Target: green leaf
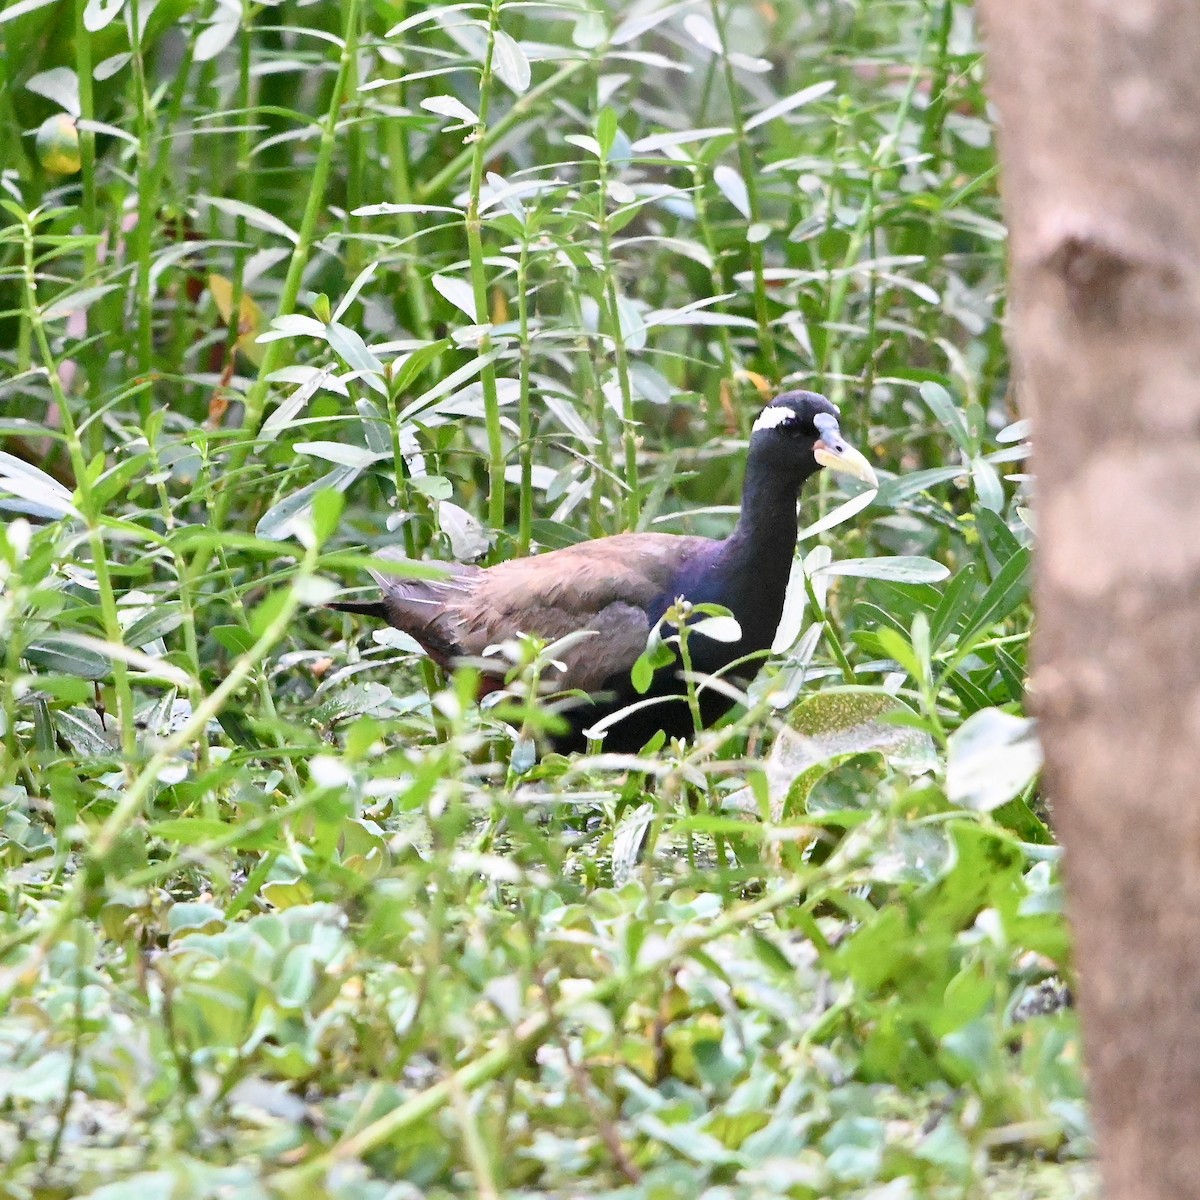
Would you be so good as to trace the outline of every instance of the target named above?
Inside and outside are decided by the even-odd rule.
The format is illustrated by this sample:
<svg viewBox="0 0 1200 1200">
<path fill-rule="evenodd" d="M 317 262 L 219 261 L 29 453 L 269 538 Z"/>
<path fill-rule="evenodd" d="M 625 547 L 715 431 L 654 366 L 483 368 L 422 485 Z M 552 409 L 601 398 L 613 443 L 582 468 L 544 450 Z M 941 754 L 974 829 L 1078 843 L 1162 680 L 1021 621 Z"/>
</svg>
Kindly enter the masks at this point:
<svg viewBox="0 0 1200 1200">
<path fill-rule="evenodd" d="M 1041 767 L 1042 755 L 1033 720 L 1012 715 L 995 708 L 987 708 L 973 714 L 950 736 L 946 778 L 947 794 L 951 802 L 980 811 L 991 811 L 1015 797 L 1035 778 Z"/>
<path fill-rule="evenodd" d="M 344 506 L 344 497 L 340 491 L 328 489 L 316 494 L 313 499 L 312 511 L 314 528 L 318 545 L 322 545 L 332 537 L 338 525 Z"/>
<path fill-rule="evenodd" d="M 891 628 L 880 628 L 876 633 L 878 644 L 887 655 L 893 659 L 917 682 L 921 682 L 925 676 L 920 660 L 909 641 Z"/>
<path fill-rule="evenodd" d="M 770 120 L 774 119 L 829 93 L 837 86 L 837 81 L 831 79 L 822 81 L 809 85 L 770 105 L 745 121 L 743 128 L 747 132 Z"/>
<path fill-rule="evenodd" d="M 1005 499 L 1003 487 L 995 467 L 984 458 L 977 456 L 972 459 L 970 464 L 972 477 L 979 503 L 984 511 L 999 513 L 1003 510 Z"/>
<path fill-rule="evenodd" d="M 173 631 L 181 625 L 183 620 L 182 605 L 177 601 L 168 601 L 155 604 L 134 621 L 124 632 L 124 639 L 127 644 L 134 647 L 143 647 Z"/>
<path fill-rule="evenodd" d="M 294 453 L 315 457 L 345 467 L 361 470 L 380 460 L 391 457 L 391 447 L 384 451 L 375 451 L 349 443 L 339 442 L 316 441 L 293 443 Z"/>
<path fill-rule="evenodd" d="M 955 669 L 945 676 L 945 682 L 957 696 L 962 704 L 965 713 L 968 714 L 990 707 L 992 702 L 988 694 L 979 687 L 974 681 Z"/>
<path fill-rule="evenodd" d="M 808 797 L 815 784 L 839 763 L 858 754 L 872 752 L 905 769 L 922 769 L 932 765 L 934 754 L 932 741 L 923 730 L 890 723 L 883 718 L 897 711 L 915 718 L 916 714 L 895 697 L 880 690 L 850 687 L 826 690 L 804 700 L 787 715 L 787 723 L 775 741 L 764 765 L 773 821 L 794 819 L 804 812 Z M 728 807 L 757 811 L 757 803 L 748 787 L 736 793 L 726 801 Z"/>
<path fill-rule="evenodd" d="M 239 625 L 220 625 L 212 627 L 211 634 L 220 645 L 234 655 L 240 655 L 250 649 L 254 642 L 254 638 L 248 630 Z"/>
<path fill-rule="evenodd" d="M 1010 558 L 995 577 L 982 598 L 966 619 L 965 627 L 960 635 L 956 659 L 964 655 L 981 633 L 1005 619 L 1027 597 L 1029 585 L 1028 574 L 1030 562 L 1030 550 L 1023 549 Z"/>
<path fill-rule="evenodd" d="M 107 678 L 111 673 L 111 663 L 109 658 L 95 650 L 83 647 L 68 638 L 51 635 L 44 635 L 24 649 L 23 657 L 32 665 L 38 666 L 50 671 L 83 679 L 98 680 Z"/>
<path fill-rule="evenodd" d="M 931 380 L 926 380 L 920 384 L 919 393 L 935 417 L 951 436 L 959 449 L 970 459 L 979 449 L 970 433 L 964 412 L 955 402 L 945 387 Z"/>
<path fill-rule="evenodd" d="M 742 635 L 741 627 L 732 615 L 715 615 L 692 621 L 688 626 L 689 633 L 706 637 L 719 642 L 732 643 L 741 639 Z"/>
<path fill-rule="evenodd" d="M 221 909 L 211 904 L 196 902 L 180 902 L 172 905 L 167 914 L 168 929 L 172 935 L 194 932 L 214 932 L 224 927 L 224 915 Z"/>
<path fill-rule="evenodd" d="M 17 18 L 53 3 L 58 3 L 60 0 L 17 0 L 17 3 L 10 6 L 0 13 L 0 24 Z"/>
<path fill-rule="evenodd" d="M 397 395 L 403 394 L 423 371 L 435 361 L 439 356 L 452 347 L 452 343 L 448 338 L 440 340 L 421 346 L 407 354 L 391 367 L 391 387 Z"/>
<path fill-rule="evenodd" d="M 258 207 L 234 199 L 202 195 L 195 198 L 197 203 L 206 204 L 230 215 L 244 219 L 248 225 L 254 228 L 283 238 L 294 245 L 299 245 L 299 234 L 286 223 L 272 214 Z"/>
<path fill-rule="evenodd" d="M 714 170 L 713 175 L 714 181 L 724 196 L 742 216 L 748 219 L 750 215 L 750 205 L 747 187 L 740 173 L 731 167 L 719 164 Z"/>
<path fill-rule="evenodd" d="M 1022 549 L 1021 543 L 1000 515 L 987 509 L 981 509 L 976 512 L 976 522 L 987 557 L 990 575 L 994 576 L 999 571 L 1000 567 Z"/>
<path fill-rule="evenodd" d="M 914 556 L 890 556 L 886 557 L 836 560 L 812 573 L 872 578 L 904 583 L 934 583 L 946 579 L 951 571 L 945 566 L 929 558 Z"/>
<path fill-rule="evenodd" d="M 350 466 L 338 466 L 320 479 L 285 497 L 269 508 L 256 524 L 255 533 L 259 539 L 281 539 L 295 534 L 299 523 L 307 521 L 316 497 L 327 490 L 345 491 L 361 472 L 361 468 Z"/>
<path fill-rule="evenodd" d="M 493 35 L 493 50 L 492 65 L 494 73 L 513 91 L 519 95 L 527 91 L 531 81 L 531 69 L 529 60 L 521 46 L 509 35 L 502 30 L 496 29 Z"/>
<path fill-rule="evenodd" d="M 462 312 L 474 323 L 479 323 L 481 316 L 477 306 L 474 290 L 469 282 L 459 277 L 442 274 L 434 274 L 430 279 L 430 283 L 441 296 Z"/>
<path fill-rule="evenodd" d="M 651 685 L 655 671 L 672 664 L 677 660 L 673 647 L 655 634 L 650 639 L 646 649 L 638 658 L 631 669 L 631 680 L 636 691 L 644 695 Z"/>
<path fill-rule="evenodd" d="M 105 28 L 112 22 L 125 6 L 125 0 L 87 0 L 82 17 L 83 24 L 88 33 L 94 34 L 99 32 Z"/>
<path fill-rule="evenodd" d="M 283 588 L 277 588 L 271 592 L 255 606 L 250 615 L 250 629 L 255 641 L 262 635 L 276 617 L 287 601 L 287 591 Z"/>
<path fill-rule="evenodd" d="M 556 549 L 586 541 L 586 535 L 577 528 L 558 521 L 542 518 L 532 521 L 531 532 L 536 542 L 547 549 Z"/>
<path fill-rule="evenodd" d="M 425 98 L 420 101 L 420 107 L 426 111 L 451 118 L 460 122 L 464 125 L 474 125 L 478 123 L 478 116 L 469 108 L 454 97 L 446 95 Z"/>
<path fill-rule="evenodd" d="M 954 629 L 971 596 L 974 587 L 976 572 L 974 564 L 968 563 L 953 574 L 932 617 L 930 627 L 930 639 L 931 651 L 935 653 Z"/>
<path fill-rule="evenodd" d="M 603 157 L 607 158 L 613 146 L 617 131 L 618 123 L 616 114 L 610 106 L 604 106 L 596 117 L 595 136 Z"/>
<path fill-rule="evenodd" d="M 15 456 L 0 451 L 0 509 L 26 513 L 32 516 L 56 519 L 67 516 L 78 516 L 69 490 L 47 473 Z M 5 499 L 6 495 L 17 499 Z"/>
<path fill-rule="evenodd" d="M 230 833 L 230 827 L 222 821 L 203 818 L 171 818 L 150 824 L 149 832 L 152 836 L 171 842 L 188 845 L 199 845 L 223 839 Z"/>
</svg>

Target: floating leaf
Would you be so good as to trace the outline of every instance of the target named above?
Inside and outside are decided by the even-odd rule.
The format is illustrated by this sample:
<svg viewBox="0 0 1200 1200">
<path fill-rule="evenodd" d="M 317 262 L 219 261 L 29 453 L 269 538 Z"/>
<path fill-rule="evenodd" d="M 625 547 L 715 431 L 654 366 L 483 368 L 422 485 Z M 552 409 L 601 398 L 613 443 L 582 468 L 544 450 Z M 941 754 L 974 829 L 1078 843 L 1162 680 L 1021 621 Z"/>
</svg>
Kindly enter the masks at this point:
<svg viewBox="0 0 1200 1200">
<path fill-rule="evenodd" d="M 910 770 L 929 770 L 937 759 L 930 736 L 910 726 L 894 724 L 880 719 L 891 712 L 911 714 L 911 710 L 894 696 L 875 690 L 829 689 L 806 699 L 792 711 L 768 758 L 766 774 L 775 820 L 802 812 L 814 784 L 837 763 L 862 752 L 877 752 L 890 762 Z"/>
</svg>

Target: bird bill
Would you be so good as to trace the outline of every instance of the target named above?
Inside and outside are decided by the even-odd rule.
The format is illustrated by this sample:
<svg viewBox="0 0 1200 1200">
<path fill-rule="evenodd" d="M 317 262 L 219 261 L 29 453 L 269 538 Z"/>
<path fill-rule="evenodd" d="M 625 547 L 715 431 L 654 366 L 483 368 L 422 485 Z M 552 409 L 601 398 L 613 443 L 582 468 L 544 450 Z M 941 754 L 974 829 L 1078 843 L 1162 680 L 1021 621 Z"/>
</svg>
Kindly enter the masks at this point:
<svg viewBox="0 0 1200 1200">
<path fill-rule="evenodd" d="M 876 490 L 879 486 L 877 477 L 869 462 L 863 454 L 832 432 L 826 431 L 815 444 L 814 455 L 817 462 L 831 470 L 852 475 Z"/>
</svg>

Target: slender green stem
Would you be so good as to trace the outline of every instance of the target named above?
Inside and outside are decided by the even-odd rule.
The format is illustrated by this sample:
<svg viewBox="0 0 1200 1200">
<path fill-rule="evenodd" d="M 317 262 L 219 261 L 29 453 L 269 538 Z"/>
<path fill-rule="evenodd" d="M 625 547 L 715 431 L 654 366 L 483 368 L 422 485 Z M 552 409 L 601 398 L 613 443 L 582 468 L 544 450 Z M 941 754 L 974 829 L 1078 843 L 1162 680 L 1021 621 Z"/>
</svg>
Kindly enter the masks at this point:
<svg viewBox="0 0 1200 1200">
<path fill-rule="evenodd" d="M 864 204 L 848 239 L 840 270 L 832 271 L 826 313 L 827 325 L 841 321 L 849 289 L 854 277 L 852 269 L 861 254 L 864 241 L 875 220 L 873 206 Z M 920 39 L 921 52 L 909 75 L 907 85 L 894 117 L 890 133 L 881 138 L 868 168 L 876 174 L 890 168 L 895 159 L 901 133 L 908 119 L 917 84 L 924 74 L 923 60 L 925 48 L 928 42 L 929 24 L 928 17 Z M 835 197 L 830 191 L 828 220 L 832 222 Z"/>
<path fill-rule="evenodd" d="M 574 75 L 588 65 L 588 60 L 580 59 L 567 62 L 551 76 L 522 95 L 509 109 L 505 115 L 494 123 L 482 136 L 481 152 L 485 158 L 490 147 L 529 114 L 545 96 L 553 94 Z M 427 202 L 453 185 L 466 167 L 474 161 L 478 149 L 477 144 L 471 143 L 440 170 L 419 185 L 416 191 L 418 201 Z"/>
<path fill-rule="evenodd" d="M 58 1161 L 77 1084 L 85 1033 L 84 986 L 88 974 L 83 970 L 83 960 L 88 937 L 83 928 L 77 927 L 72 943 L 73 955 L 72 967 L 73 985 L 73 1000 L 71 1014 L 71 1045 L 68 1069 L 56 1118 L 55 1125 L 42 1170 L 49 1171 Z"/>
<path fill-rule="evenodd" d="M 203 736 L 209 721 L 213 719 L 236 692 L 258 669 L 266 655 L 286 633 L 301 603 L 299 582 L 311 576 L 317 560 L 317 549 L 315 545 L 307 549 L 297 571 L 296 581 L 286 592 L 278 611 L 253 645 L 234 662 L 218 687 L 194 709 L 186 723 L 170 737 L 144 767 L 91 842 L 88 857 L 99 863 L 111 852 L 117 841 L 137 816 L 166 764 L 197 737 Z"/>
<path fill-rule="evenodd" d="M 953 23 L 954 0 L 942 0 L 940 16 L 936 36 L 936 53 L 930 85 L 921 142 L 922 150 L 932 158 L 928 169 L 937 169 L 942 131 L 947 111 L 947 82 L 949 77 L 948 46 Z"/>
<path fill-rule="evenodd" d="M 138 219 L 133 238 L 136 263 L 136 305 L 137 361 L 139 371 L 144 374 L 151 370 L 153 357 L 153 315 L 151 273 L 151 234 L 155 216 L 153 208 L 156 193 L 151 180 L 153 151 L 150 106 L 144 63 L 138 0 L 129 0 L 128 24 L 132 54 L 131 65 L 136 108 L 137 148 Z M 149 418 L 152 395 L 146 391 L 141 398 L 141 415 L 143 422 Z"/>
<path fill-rule="evenodd" d="M 410 486 L 400 436 L 400 423 L 398 414 L 397 397 L 390 380 L 386 401 L 388 416 L 388 427 L 392 444 L 393 479 L 396 503 L 399 509 L 406 507 L 411 510 L 416 499 L 415 490 Z M 411 519 L 404 522 L 402 529 L 406 555 L 411 559 L 419 559 L 421 547 L 418 542 L 417 522 Z M 426 656 L 421 659 L 422 681 L 431 700 L 438 686 L 437 669 L 432 661 Z"/>
<path fill-rule="evenodd" d="M 710 271 L 713 289 L 720 294 L 726 294 L 730 289 L 724 257 L 718 244 L 715 230 L 709 218 L 702 163 L 694 162 L 691 169 L 693 183 L 692 198 L 696 213 L 696 225 L 704 240 L 704 244 L 712 261 Z M 736 358 L 728 326 L 722 325 L 717 328 L 717 334 L 722 350 L 724 374 L 727 378 L 732 379 L 736 364 Z M 748 436 L 748 426 L 742 433 Z"/>
<path fill-rule="evenodd" d="M 321 134 L 311 176 L 311 183 L 296 243 L 293 249 L 278 306 L 279 315 L 293 313 L 316 232 L 317 224 L 325 203 L 325 195 L 332 164 L 339 115 L 357 46 L 359 0 L 346 0 L 344 11 L 344 37 L 337 76 L 330 97 L 329 106 L 321 125 Z M 270 378 L 287 352 L 285 340 L 267 342 L 257 377 L 245 397 L 241 439 L 230 452 L 226 482 L 217 499 L 215 518 L 219 526 L 224 527 L 235 490 L 230 484 L 249 454 L 264 416 Z"/>
<path fill-rule="evenodd" d="M 693 732 L 700 733 L 703 728 L 703 722 L 689 645 L 689 631 L 685 620 L 678 625 L 678 639 L 680 654 L 686 685 L 687 700 L 693 723 Z"/>
<path fill-rule="evenodd" d="M 856 681 L 854 669 L 846 653 L 834 623 L 819 602 L 810 578 L 806 571 L 804 575 L 806 593 L 815 619 L 820 620 L 823 626 L 827 642 L 834 657 L 837 662 L 845 683 L 852 684 Z"/>
<path fill-rule="evenodd" d="M 579 332 L 578 343 L 578 368 L 582 381 L 582 401 L 589 411 L 592 429 L 597 440 L 596 457 L 600 469 L 595 474 L 588 494 L 589 514 L 589 534 L 594 537 L 604 534 L 604 481 L 613 475 L 612 449 L 609 439 L 606 401 L 599 385 L 594 360 L 594 343 L 585 330 L 582 311 L 577 290 L 568 286 L 564 298 L 574 326 Z"/>
<path fill-rule="evenodd" d="M 81 224 L 88 237 L 84 250 L 83 277 L 89 281 L 96 277 L 98 268 L 98 252 L 101 232 L 97 201 L 95 135 L 90 126 L 79 129 L 82 196 Z M 83 15 L 88 0 L 75 0 L 75 69 L 79 85 L 80 119 L 85 125 L 95 119 L 91 35 L 83 25 Z M 87 396 L 89 404 L 95 402 L 99 392 L 100 371 L 95 357 L 88 354 L 81 365 L 88 378 Z M 85 435 L 85 457 L 92 458 L 103 449 L 102 429 L 98 425 Z M 89 324 L 100 327 L 97 313 L 90 313 Z"/>
<path fill-rule="evenodd" d="M 80 119 L 86 122 L 94 121 L 94 109 L 91 50 L 91 36 L 83 25 L 83 14 L 87 6 L 87 0 L 75 0 L 75 68 L 79 85 Z M 94 132 L 88 127 L 79 130 L 82 192 L 82 222 L 85 232 L 93 239 L 98 238 L 100 231 L 97 217 L 95 139 Z M 94 274 L 97 264 L 97 242 L 89 240 L 84 252 L 84 274 L 88 279 Z"/>
<path fill-rule="evenodd" d="M 252 53 L 254 47 L 252 10 L 243 10 L 243 23 L 239 60 L 239 127 L 236 141 L 237 160 L 234 184 L 238 199 L 245 204 L 253 204 L 253 187 L 254 173 L 251 162 L 254 116 L 253 109 Z M 226 361 L 232 363 L 241 331 L 241 311 L 243 302 L 246 255 L 247 223 L 242 215 L 235 217 L 235 241 L 231 285 L 230 314 L 226 338 Z"/>
<path fill-rule="evenodd" d="M 175 549 L 169 538 L 180 603 L 181 626 L 191 682 L 188 694 L 193 709 L 203 701 L 203 691 L 200 681 L 202 665 L 196 629 L 197 608 L 190 568 L 187 558 Z M 159 499 L 159 509 L 164 529 L 169 532 L 177 527 L 178 521 L 163 477 L 157 439 L 147 431 L 148 449 L 152 470 L 156 479 L 155 490 Z M 209 758 L 208 736 L 201 736 L 196 743 L 197 764 L 202 772 L 208 769 Z"/>
<path fill-rule="evenodd" d="M 45 367 L 50 388 L 56 402 L 80 500 L 80 510 L 86 524 L 105 636 L 113 645 L 123 645 L 123 639 L 116 599 L 108 567 L 107 555 L 100 520 L 101 512 L 92 489 L 92 482 L 79 433 L 38 306 L 34 247 L 35 239 L 34 219 L 30 216 L 24 224 L 24 274 L 25 306 L 30 318 L 32 333 Z M 122 749 L 129 769 L 136 748 L 132 691 L 125 661 L 113 657 L 112 668 Z"/>
<path fill-rule="evenodd" d="M 493 56 L 502 0 L 490 0 L 486 47 L 480 76 L 478 121 L 472 134 L 473 148 L 467 208 L 465 219 L 471 280 L 477 322 L 482 330 L 478 350 L 484 361 L 480 376 L 483 397 L 488 453 L 488 523 L 494 531 L 503 529 L 505 522 L 505 459 L 495 369 L 491 356 L 490 316 L 479 207 L 486 155 L 486 133 L 493 83 Z"/>
<path fill-rule="evenodd" d="M 409 307 L 409 319 L 414 332 L 427 341 L 434 341 L 435 335 L 427 289 L 427 280 L 417 268 L 415 243 L 420 233 L 415 213 L 409 211 L 398 214 L 395 218 L 406 250 L 402 268 L 405 282 L 404 297 Z M 395 119 L 384 122 L 384 134 L 392 195 L 398 205 L 411 205 L 415 203 L 410 175 L 410 149 L 407 126 Z M 396 82 L 399 106 L 404 106 L 405 90 L 403 79 Z M 430 368 L 436 368 L 436 361 Z"/>
<path fill-rule="evenodd" d="M 528 290 L 529 286 L 528 271 L 531 230 L 527 214 L 521 245 L 516 281 L 519 332 L 519 384 L 518 417 L 520 432 L 520 462 L 521 474 L 517 546 L 517 556 L 528 555 L 532 538 L 533 498 L 532 468 L 533 462 L 531 395 L 532 348 L 530 339 Z"/>
<path fill-rule="evenodd" d="M 615 370 L 621 398 L 625 480 L 628 486 L 625 498 L 625 529 L 637 530 L 641 504 L 641 492 L 639 484 L 637 423 L 635 417 L 627 347 L 622 323 L 616 265 L 612 257 L 608 209 L 608 161 L 606 150 L 599 157 L 599 185 L 597 199 L 597 226 L 600 242 L 604 292 L 615 356 Z"/>
<path fill-rule="evenodd" d="M 347 148 L 345 173 L 347 237 L 345 253 L 348 273 L 355 277 L 366 264 L 366 246 L 361 237 L 364 219 L 352 214 L 365 203 L 368 145 L 362 118 L 363 107 L 361 99 L 358 56 L 351 58 L 346 91 L 348 112 L 346 131 Z M 355 41 L 362 42 L 364 30 L 360 27 L 365 11 L 360 9 L 360 24 Z"/>
<path fill-rule="evenodd" d="M 761 225 L 761 207 L 758 192 L 759 170 L 755 162 L 752 148 L 747 136 L 739 99 L 734 68 L 729 56 L 725 21 L 719 0 L 710 0 L 710 11 L 721 45 L 721 56 L 730 107 L 731 121 L 734 128 L 742 177 L 745 184 L 751 227 Z M 779 384 L 781 373 L 775 340 L 771 330 L 764 271 L 764 252 L 762 239 L 750 243 L 749 253 L 754 284 L 754 303 L 760 346 L 766 358 L 767 371 L 773 383 Z"/>
</svg>

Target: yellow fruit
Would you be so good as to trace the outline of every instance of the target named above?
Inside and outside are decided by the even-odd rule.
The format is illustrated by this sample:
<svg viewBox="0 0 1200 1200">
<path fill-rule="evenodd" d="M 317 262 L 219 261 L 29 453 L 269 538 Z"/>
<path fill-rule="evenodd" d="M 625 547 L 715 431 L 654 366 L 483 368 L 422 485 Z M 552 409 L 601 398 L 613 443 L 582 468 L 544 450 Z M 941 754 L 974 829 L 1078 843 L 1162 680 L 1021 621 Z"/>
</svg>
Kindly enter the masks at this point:
<svg viewBox="0 0 1200 1200">
<path fill-rule="evenodd" d="M 36 149 L 41 164 L 47 171 L 61 175 L 77 174 L 81 166 L 78 132 L 74 120 L 66 113 L 59 113 L 46 119 L 39 128 L 36 138 Z"/>
</svg>

